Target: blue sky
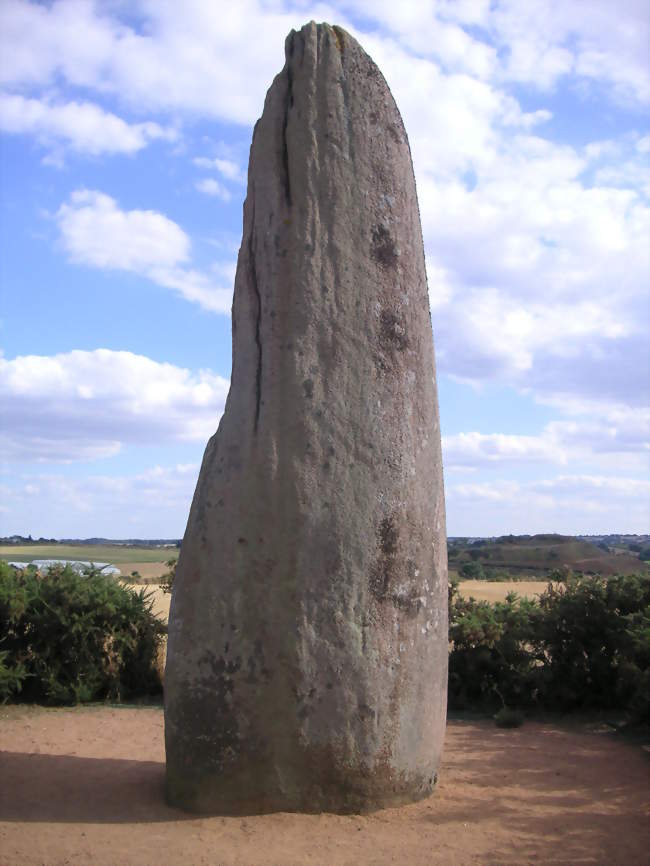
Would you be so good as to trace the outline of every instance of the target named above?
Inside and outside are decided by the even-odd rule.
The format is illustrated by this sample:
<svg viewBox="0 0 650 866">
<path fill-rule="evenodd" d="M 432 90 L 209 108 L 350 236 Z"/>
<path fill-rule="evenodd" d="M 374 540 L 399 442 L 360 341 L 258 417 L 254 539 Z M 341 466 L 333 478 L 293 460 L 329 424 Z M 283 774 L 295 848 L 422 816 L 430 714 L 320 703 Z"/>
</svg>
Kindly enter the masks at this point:
<svg viewBox="0 0 650 866">
<path fill-rule="evenodd" d="M 205 443 L 218 424 L 228 388 L 231 351 L 229 312 L 241 224 L 249 143 L 267 88 L 283 64 L 284 37 L 310 19 L 340 24 L 354 35 L 380 66 L 402 111 L 413 154 L 424 234 L 438 371 L 449 534 L 474 535 L 552 531 L 571 533 L 650 531 L 648 302 L 650 229 L 650 15 L 645 2 L 457 0 L 311 3 L 285 0 L 96 2 L 3 0 L 0 6 L 1 260 L 0 441 L 3 457 L 0 533 L 41 536 L 176 537 L 182 535 Z"/>
</svg>

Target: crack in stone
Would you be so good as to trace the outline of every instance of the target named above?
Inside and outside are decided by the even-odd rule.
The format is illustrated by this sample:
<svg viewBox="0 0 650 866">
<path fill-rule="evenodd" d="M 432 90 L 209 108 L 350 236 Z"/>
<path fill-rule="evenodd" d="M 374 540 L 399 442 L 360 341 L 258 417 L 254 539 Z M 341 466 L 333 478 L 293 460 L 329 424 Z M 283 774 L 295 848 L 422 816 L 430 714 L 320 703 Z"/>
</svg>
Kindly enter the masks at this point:
<svg viewBox="0 0 650 866">
<path fill-rule="evenodd" d="M 251 284 L 257 300 L 257 311 L 255 327 L 255 341 L 258 352 L 255 384 L 256 402 L 254 422 L 254 432 L 257 433 L 260 412 L 261 398 L 262 354 L 262 346 L 260 333 L 262 308 L 261 297 L 259 289 L 255 261 L 255 246 L 254 242 L 255 232 L 255 197 L 253 188 L 252 195 L 252 210 L 251 229 L 248 244 L 248 250 Z"/>
<path fill-rule="evenodd" d="M 289 111 L 293 104 L 293 75 L 291 67 L 291 62 L 294 52 L 294 39 L 296 35 L 293 30 L 288 38 L 287 55 L 287 63 L 286 67 L 287 75 L 287 93 L 285 103 L 285 110 L 282 131 L 282 136 L 283 150 L 282 157 L 285 180 L 285 193 L 287 205 L 291 208 L 292 200 L 289 167 L 289 158 L 287 140 L 287 132 Z"/>
</svg>

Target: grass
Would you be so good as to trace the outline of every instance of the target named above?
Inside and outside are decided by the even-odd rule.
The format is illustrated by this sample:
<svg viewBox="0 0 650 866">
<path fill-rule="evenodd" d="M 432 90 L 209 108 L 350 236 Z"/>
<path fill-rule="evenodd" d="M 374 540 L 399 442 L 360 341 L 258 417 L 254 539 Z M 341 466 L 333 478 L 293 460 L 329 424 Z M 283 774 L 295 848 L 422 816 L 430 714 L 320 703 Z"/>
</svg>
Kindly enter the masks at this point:
<svg viewBox="0 0 650 866">
<path fill-rule="evenodd" d="M 118 566 L 123 563 L 147 563 L 164 561 L 178 554 L 178 550 L 174 548 L 154 547 L 149 548 L 118 545 L 77 545 L 55 544 L 36 544 L 32 545 L 0 545 L 0 559 L 7 561 L 28 562 L 34 559 L 62 559 L 112 563 Z"/>
</svg>

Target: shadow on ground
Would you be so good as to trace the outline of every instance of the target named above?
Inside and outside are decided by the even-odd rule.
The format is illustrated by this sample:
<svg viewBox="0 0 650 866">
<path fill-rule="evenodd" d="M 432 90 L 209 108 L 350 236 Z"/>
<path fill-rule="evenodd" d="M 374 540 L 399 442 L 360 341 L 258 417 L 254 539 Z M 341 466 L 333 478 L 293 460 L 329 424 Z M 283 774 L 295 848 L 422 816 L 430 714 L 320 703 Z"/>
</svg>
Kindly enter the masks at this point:
<svg viewBox="0 0 650 866">
<path fill-rule="evenodd" d="M 12 752 L 0 752 L 0 821 L 32 822 L 109 823 L 130 823 L 142 821 L 176 821 L 191 817 L 179 810 L 168 807 L 164 801 L 164 763 L 159 762 Z"/>
</svg>

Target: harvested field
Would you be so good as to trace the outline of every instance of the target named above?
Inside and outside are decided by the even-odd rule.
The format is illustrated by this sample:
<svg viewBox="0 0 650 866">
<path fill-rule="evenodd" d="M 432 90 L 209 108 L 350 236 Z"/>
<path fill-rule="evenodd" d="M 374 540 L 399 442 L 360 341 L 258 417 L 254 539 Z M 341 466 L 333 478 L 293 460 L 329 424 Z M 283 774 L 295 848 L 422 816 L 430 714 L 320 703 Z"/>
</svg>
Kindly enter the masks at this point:
<svg viewBox="0 0 650 866">
<path fill-rule="evenodd" d="M 130 585 L 131 588 L 137 591 L 144 589 L 148 594 L 152 596 L 153 604 L 153 610 L 155 615 L 167 622 L 168 618 L 171 599 L 171 594 L 163 592 L 160 586 L 154 584 L 144 586 L 134 585 Z"/>
<path fill-rule="evenodd" d="M 165 561 L 157 562 L 145 562 L 131 561 L 117 564 L 123 576 L 128 577 L 133 571 L 137 571 L 141 577 L 147 580 L 159 578 L 169 571 Z"/>
<path fill-rule="evenodd" d="M 520 596 L 532 599 L 544 592 L 548 586 L 548 581 L 541 580 L 498 582 L 471 580 L 469 581 L 461 581 L 459 585 L 459 594 L 464 598 L 472 597 L 477 600 L 482 600 L 491 602 L 504 601 L 508 593 L 515 592 Z"/>
<path fill-rule="evenodd" d="M 0 846 L 2 866 L 181 866 L 307 866 L 387 866 L 392 863 L 413 866 L 520 866 L 527 863 L 548 866 L 640 866 L 646 862 L 650 838 L 648 827 L 648 760 L 640 746 L 620 739 L 607 727 L 569 726 L 532 722 L 515 731 L 501 731 L 489 721 L 450 721 L 439 785 L 434 797 L 413 805 L 362 816 L 277 814 L 239 818 L 197 817 L 167 807 L 163 801 L 163 718 L 161 709 L 95 707 L 60 710 L 8 707 L 0 709 Z"/>
</svg>

